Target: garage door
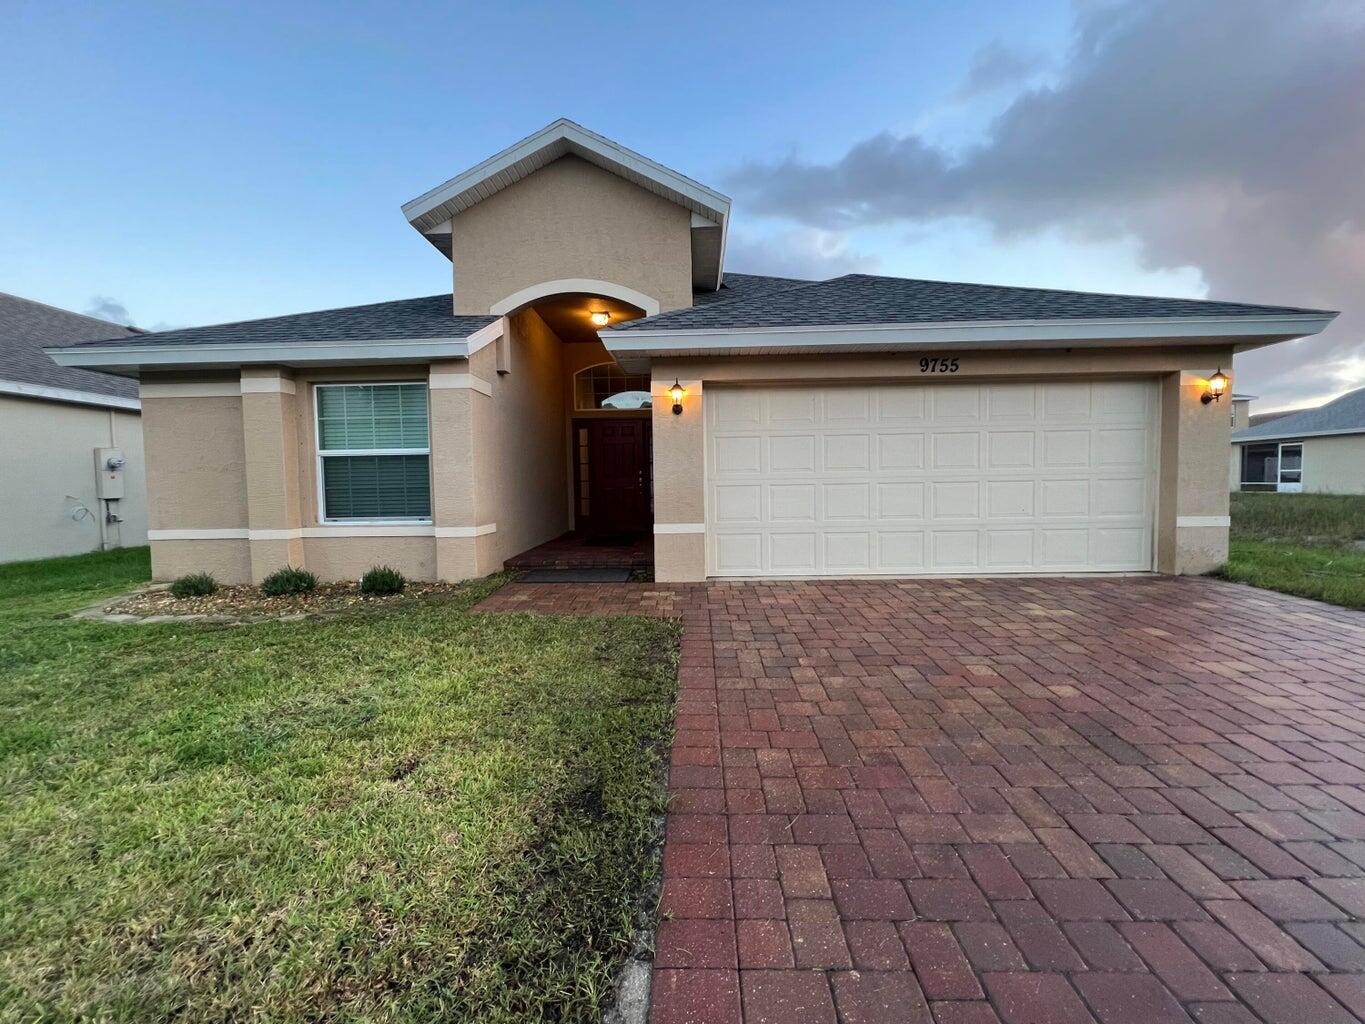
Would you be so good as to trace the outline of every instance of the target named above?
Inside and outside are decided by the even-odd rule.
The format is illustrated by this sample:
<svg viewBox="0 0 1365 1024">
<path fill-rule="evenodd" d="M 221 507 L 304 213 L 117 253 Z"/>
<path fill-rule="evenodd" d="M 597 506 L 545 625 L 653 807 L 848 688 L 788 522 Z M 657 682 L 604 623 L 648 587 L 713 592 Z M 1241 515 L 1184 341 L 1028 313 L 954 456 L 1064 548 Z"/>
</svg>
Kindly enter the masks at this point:
<svg viewBox="0 0 1365 1024">
<path fill-rule="evenodd" d="M 1155 491 L 1157 394 L 1155 382 L 1088 382 L 707 388 L 707 557 L 710 576 L 833 576 L 1113 571 L 1151 569 Z"/>
</svg>

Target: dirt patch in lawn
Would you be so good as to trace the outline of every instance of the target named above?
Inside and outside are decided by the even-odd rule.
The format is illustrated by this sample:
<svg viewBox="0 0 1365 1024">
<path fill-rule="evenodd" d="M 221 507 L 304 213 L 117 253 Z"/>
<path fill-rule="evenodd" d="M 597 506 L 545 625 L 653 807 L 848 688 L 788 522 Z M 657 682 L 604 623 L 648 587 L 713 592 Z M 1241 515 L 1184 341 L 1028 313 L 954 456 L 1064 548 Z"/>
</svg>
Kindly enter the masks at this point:
<svg viewBox="0 0 1365 1024">
<path fill-rule="evenodd" d="M 306 617 L 336 612 L 387 608 L 414 602 L 453 596 L 462 584 L 435 582 L 410 582 L 400 594 L 379 596 L 362 594 L 355 583 L 321 584 L 312 592 L 270 597 L 254 586 L 225 586 L 210 595 L 178 598 L 165 585 L 154 585 L 79 611 L 76 616 L 84 618 L 101 618 L 110 621 L 163 621 L 174 619 L 235 622 Z"/>
</svg>

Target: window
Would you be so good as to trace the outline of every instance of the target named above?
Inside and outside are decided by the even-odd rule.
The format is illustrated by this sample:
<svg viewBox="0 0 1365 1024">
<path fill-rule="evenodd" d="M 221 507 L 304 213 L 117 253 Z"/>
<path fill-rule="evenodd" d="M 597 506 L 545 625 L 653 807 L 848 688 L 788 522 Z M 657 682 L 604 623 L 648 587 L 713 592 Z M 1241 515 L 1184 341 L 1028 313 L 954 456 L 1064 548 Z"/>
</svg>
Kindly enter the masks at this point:
<svg viewBox="0 0 1365 1024">
<path fill-rule="evenodd" d="M 651 408 L 652 402 L 650 376 L 643 374 L 625 374 L 615 364 L 607 363 L 585 368 L 575 373 L 575 409 L 579 411 L 602 410 L 634 410 Z"/>
<path fill-rule="evenodd" d="M 1242 489 L 1248 491 L 1273 491 L 1295 493 L 1302 490 L 1302 470 L 1303 448 L 1301 443 L 1244 444 L 1242 451 Z"/>
<path fill-rule="evenodd" d="M 323 522 L 354 521 L 430 521 L 431 511 L 427 386 L 423 383 L 385 383 L 375 384 L 316 385 L 315 392 L 319 470 L 320 518 Z"/>
</svg>

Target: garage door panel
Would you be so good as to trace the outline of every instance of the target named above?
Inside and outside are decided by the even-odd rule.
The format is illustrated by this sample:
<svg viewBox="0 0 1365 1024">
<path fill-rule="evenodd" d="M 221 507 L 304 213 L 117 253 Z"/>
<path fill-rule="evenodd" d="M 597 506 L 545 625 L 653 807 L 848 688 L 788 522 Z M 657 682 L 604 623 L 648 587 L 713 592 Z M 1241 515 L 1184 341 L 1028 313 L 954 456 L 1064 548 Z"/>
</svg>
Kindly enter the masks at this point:
<svg viewBox="0 0 1365 1024">
<path fill-rule="evenodd" d="M 910 385 L 707 388 L 707 571 L 718 576 L 778 576 L 1004 572 L 1069 572 L 1150 569 L 1156 450 L 1156 391 L 1152 382 L 1085 382 L 972 385 L 939 383 Z"/>
</svg>

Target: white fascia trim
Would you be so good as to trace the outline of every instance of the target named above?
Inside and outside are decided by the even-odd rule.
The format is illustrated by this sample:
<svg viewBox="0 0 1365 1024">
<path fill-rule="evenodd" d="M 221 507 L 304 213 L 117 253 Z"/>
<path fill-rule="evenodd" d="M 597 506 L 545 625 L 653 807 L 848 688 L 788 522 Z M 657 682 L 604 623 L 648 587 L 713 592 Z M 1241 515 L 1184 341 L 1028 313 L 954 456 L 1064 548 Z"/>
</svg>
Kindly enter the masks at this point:
<svg viewBox="0 0 1365 1024">
<path fill-rule="evenodd" d="M 1176 516 L 1176 528 L 1226 527 L 1230 527 L 1230 516 L 1226 515 L 1202 516 Z"/>
<path fill-rule="evenodd" d="M 438 538 L 471 538 L 495 533 L 497 529 L 496 523 L 488 523 L 473 527 L 436 527 L 434 535 Z"/>
<path fill-rule="evenodd" d="M 291 379 L 280 377 L 255 377 L 243 376 L 240 382 L 240 394 L 296 394 L 295 382 Z"/>
<path fill-rule="evenodd" d="M 706 528 L 704 523 L 654 523 L 653 534 L 662 535 L 703 534 Z"/>
<path fill-rule="evenodd" d="M 506 318 L 500 315 L 500 318 L 475 332 L 468 337 L 467 350 L 467 356 L 472 355 L 500 339 L 506 331 L 507 327 Z"/>
<path fill-rule="evenodd" d="M 9 380 L 0 380 L 0 393 L 29 398 L 74 404 L 88 405 L 133 411 L 138 411 L 142 408 L 139 400 L 78 390 L 44 386 Z"/>
<path fill-rule="evenodd" d="M 650 296 L 629 287 L 598 279 L 557 279 L 536 284 L 520 290 L 494 303 L 490 308 L 490 314 L 502 316 L 515 311 L 541 298 L 566 293 L 587 293 L 618 299 L 644 310 L 646 316 L 658 315 L 661 303 Z"/>
<path fill-rule="evenodd" d="M 1358 427 L 1312 431 L 1304 431 L 1267 435 L 1258 435 L 1254 437 L 1233 438 L 1231 443 L 1239 445 L 1255 444 L 1263 442 L 1282 441 L 1313 437 L 1342 436 L 1365 434 L 1365 425 Z"/>
<path fill-rule="evenodd" d="M 717 220 L 727 221 L 731 202 L 728 197 L 622 146 L 567 119 L 562 118 L 403 205 L 401 210 L 409 223 L 420 230 L 427 230 L 419 221 L 439 207 L 507 172 L 520 162 L 562 141 L 675 192 L 715 215 Z M 499 190 L 500 185 L 495 185 L 488 193 Z"/>
<path fill-rule="evenodd" d="M 466 389 L 476 391 L 487 396 L 492 397 L 493 392 L 491 383 L 484 379 L 475 375 L 466 373 L 431 373 L 429 377 L 429 388 L 433 390 L 446 389 Z"/>
<path fill-rule="evenodd" d="M 220 344 L 87 346 L 43 349 L 58 365 L 91 368 L 142 366 L 229 365 L 260 363 L 290 364 L 337 363 L 356 361 L 419 361 L 435 359 L 467 358 L 469 354 L 469 336 L 419 339 L 363 339 L 344 341 L 320 341 L 262 344 L 242 343 Z"/>
<path fill-rule="evenodd" d="M 215 382 L 144 383 L 140 384 L 140 394 L 142 399 L 227 397 L 239 397 L 242 391 L 240 381 L 219 381 Z"/>
<path fill-rule="evenodd" d="M 606 330 L 598 333 L 607 349 L 615 356 L 649 356 L 663 352 L 694 353 L 722 350 L 804 349 L 814 352 L 873 346 L 893 350 L 965 345 L 977 347 L 1018 346 L 1020 342 L 1051 343 L 1056 347 L 1071 347 L 1080 342 L 1131 339 L 1139 341 L 1188 338 L 1199 339 L 1253 336 L 1301 337 L 1321 332 L 1336 316 L 1304 315 L 1276 316 L 979 321 L 833 326 L 792 326 L 705 330 Z"/>
</svg>

